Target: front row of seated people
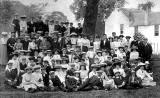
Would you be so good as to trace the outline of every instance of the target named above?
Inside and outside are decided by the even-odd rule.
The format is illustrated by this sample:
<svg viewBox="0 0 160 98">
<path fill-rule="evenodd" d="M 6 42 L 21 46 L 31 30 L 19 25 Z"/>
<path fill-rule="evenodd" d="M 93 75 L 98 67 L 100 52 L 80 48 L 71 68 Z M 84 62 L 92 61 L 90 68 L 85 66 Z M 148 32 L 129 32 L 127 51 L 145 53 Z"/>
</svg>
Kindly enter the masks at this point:
<svg viewBox="0 0 160 98">
<path fill-rule="evenodd" d="M 84 62 L 80 62 L 79 65 L 79 70 L 76 70 L 76 67 L 74 63 L 69 64 L 69 69 L 65 68 L 59 64 L 51 67 L 48 61 L 43 61 L 43 66 L 38 65 L 32 66 L 28 66 L 23 70 L 18 71 L 15 67 L 15 61 L 13 60 L 9 60 L 5 72 L 6 77 L 5 79 L 5 83 L 6 85 L 14 88 L 23 89 L 26 91 L 31 93 L 37 91 L 53 91 L 60 90 L 66 92 L 80 91 L 97 90 L 106 90 L 119 89 L 136 88 L 140 88 L 148 86 L 155 86 L 156 84 L 153 80 L 152 73 L 147 71 L 145 66 L 149 63 L 145 63 L 132 61 L 127 65 L 125 65 L 121 62 L 117 61 L 113 63 L 107 62 L 100 64 L 92 64 L 90 70 L 91 71 L 86 70 L 86 65 Z"/>
</svg>

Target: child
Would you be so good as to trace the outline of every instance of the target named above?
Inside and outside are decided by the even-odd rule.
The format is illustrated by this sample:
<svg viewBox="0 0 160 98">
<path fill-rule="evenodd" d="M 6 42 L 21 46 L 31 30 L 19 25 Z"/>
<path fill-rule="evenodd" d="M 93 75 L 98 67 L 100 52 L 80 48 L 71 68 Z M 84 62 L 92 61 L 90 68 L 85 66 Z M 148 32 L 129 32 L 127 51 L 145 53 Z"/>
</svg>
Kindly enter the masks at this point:
<svg viewBox="0 0 160 98">
<path fill-rule="evenodd" d="M 43 91 L 44 89 L 44 85 L 43 78 L 41 72 L 41 67 L 42 66 L 38 65 L 34 67 L 34 72 L 32 73 L 35 80 L 35 83 L 38 89 Z"/>
<path fill-rule="evenodd" d="M 32 69 L 33 70 L 31 66 L 27 66 L 29 67 L 25 68 L 26 72 L 22 77 L 22 82 L 20 86 L 26 91 L 32 93 L 36 91 L 37 87 L 35 81 L 35 79 L 33 78 L 35 78 L 32 73 Z"/>
<path fill-rule="evenodd" d="M 14 61 L 10 60 L 7 65 L 8 67 L 5 71 L 5 84 L 10 86 L 11 87 L 15 88 L 17 85 L 17 77 L 18 79 L 17 75 L 18 77 L 17 72 L 18 74 L 17 69 L 13 68 Z"/>
</svg>

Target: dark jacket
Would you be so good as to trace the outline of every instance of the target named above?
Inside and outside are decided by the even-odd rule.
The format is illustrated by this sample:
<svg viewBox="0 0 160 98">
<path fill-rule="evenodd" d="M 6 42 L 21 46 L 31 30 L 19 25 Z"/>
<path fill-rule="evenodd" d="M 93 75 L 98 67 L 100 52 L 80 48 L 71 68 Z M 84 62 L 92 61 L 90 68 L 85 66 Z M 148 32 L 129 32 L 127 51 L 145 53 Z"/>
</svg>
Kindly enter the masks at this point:
<svg viewBox="0 0 160 98">
<path fill-rule="evenodd" d="M 107 38 L 105 43 L 104 44 L 104 40 L 101 40 L 100 44 L 100 48 L 106 50 L 110 50 L 111 48 L 110 43 Z"/>
</svg>

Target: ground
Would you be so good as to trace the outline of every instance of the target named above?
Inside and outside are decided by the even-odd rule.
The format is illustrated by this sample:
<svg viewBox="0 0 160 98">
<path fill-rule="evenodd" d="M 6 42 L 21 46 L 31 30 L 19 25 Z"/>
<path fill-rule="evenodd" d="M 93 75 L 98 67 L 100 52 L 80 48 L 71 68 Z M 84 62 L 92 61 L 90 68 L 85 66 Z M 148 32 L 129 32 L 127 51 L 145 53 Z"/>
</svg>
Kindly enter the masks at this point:
<svg viewBox="0 0 160 98">
<path fill-rule="evenodd" d="M 97 91 L 79 92 L 74 92 L 70 93 L 62 92 L 39 92 L 32 94 L 25 92 L 21 90 L 7 89 L 5 89 L 3 85 L 4 77 L 4 73 L 3 71 L 0 71 L 0 98 L 159 98 L 160 96 L 160 63 L 160 59 L 156 57 L 152 62 L 154 74 L 154 79 L 157 83 L 157 86 L 153 87 L 143 88 L 144 89 L 128 90 L 121 90 L 103 91 Z M 0 69 L 2 70 L 2 68 Z"/>
</svg>

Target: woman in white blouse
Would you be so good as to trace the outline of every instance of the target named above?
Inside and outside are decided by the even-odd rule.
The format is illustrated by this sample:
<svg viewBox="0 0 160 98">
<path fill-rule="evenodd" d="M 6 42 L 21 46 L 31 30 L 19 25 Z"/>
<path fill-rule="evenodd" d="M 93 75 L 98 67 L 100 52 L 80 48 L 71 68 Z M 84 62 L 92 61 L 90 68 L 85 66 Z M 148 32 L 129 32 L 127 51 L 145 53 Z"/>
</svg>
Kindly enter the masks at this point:
<svg viewBox="0 0 160 98">
<path fill-rule="evenodd" d="M 156 82 L 153 82 L 153 77 L 151 77 L 151 75 L 145 70 L 144 69 L 145 64 L 142 63 L 140 66 L 140 67 L 139 71 L 138 69 L 136 73 L 137 77 L 139 77 L 142 81 L 142 85 L 145 86 L 155 86 L 156 84 Z"/>
<path fill-rule="evenodd" d="M 96 37 L 94 43 L 93 44 L 95 53 L 97 49 L 98 51 L 100 48 L 100 38 L 98 37 Z"/>
<path fill-rule="evenodd" d="M 80 70 L 79 68 L 80 72 L 80 76 L 82 80 L 83 83 L 88 77 L 88 70 L 86 69 L 86 65 L 84 64 L 80 64 Z"/>
</svg>

